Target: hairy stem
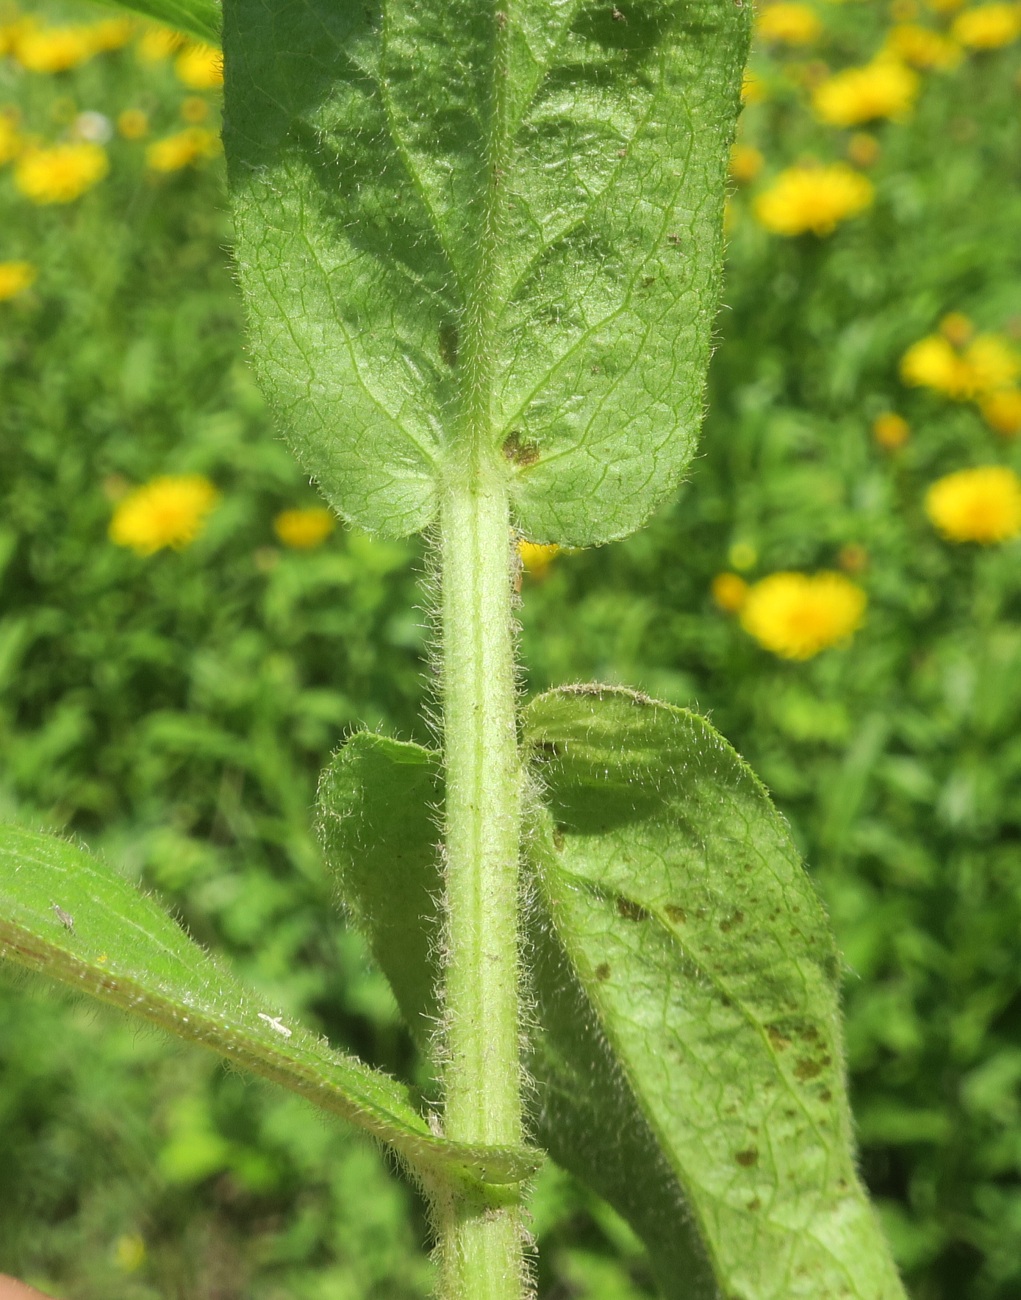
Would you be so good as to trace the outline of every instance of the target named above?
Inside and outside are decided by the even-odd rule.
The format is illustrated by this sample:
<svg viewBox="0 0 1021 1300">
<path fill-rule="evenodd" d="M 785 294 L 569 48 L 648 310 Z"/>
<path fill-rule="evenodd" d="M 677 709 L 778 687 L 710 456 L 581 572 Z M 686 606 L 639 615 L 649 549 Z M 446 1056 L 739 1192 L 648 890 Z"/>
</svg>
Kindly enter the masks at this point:
<svg viewBox="0 0 1021 1300">
<path fill-rule="evenodd" d="M 522 1137 L 520 1090 L 517 927 L 521 781 L 516 731 L 510 571 L 510 531 L 506 489 L 495 467 L 488 476 L 479 457 L 475 474 L 461 476 L 445 490 L 441 516 L 443 583 L 443 689 L 446 780 L 446 881 L 447 907 L 445 1131 L 450 1136 L 487 1144 L 520 1144 Z M 519 1192 L 506 1189 L 486 1189 L 477 1193 L 451 1192 L 439 1209 L 443 1239 L 440 1252 L 443 1300 L 518 1300 L 523 1282 Z"/>
</svg>

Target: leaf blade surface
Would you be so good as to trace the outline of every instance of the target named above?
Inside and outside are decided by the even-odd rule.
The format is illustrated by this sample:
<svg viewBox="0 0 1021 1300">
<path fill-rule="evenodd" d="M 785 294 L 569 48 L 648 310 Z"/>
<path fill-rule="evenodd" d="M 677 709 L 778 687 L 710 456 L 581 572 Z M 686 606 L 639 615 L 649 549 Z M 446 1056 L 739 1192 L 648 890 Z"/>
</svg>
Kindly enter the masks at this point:
<svg viewBox="0 0 1021 1300">
<path fill-rule="evenodd" d="M 408 1090 L 388 1076 L 330 1048 L 326 1042 L 271 1009 L 193 941 L 159 907 L 91 855 L 55 837 L 8 826 L 0 828 L 0 955 L 148 1020 L 175 1035 L 200 1044 L 329 1110 L 386 1142 L 418 1169 L 445 1168 L 464 1177 L 496 1182 L 519 1180 L 535 1168 L 535 1154 L 466 1146 L 437 1139 L 412 1104 Z"/>
</svg>

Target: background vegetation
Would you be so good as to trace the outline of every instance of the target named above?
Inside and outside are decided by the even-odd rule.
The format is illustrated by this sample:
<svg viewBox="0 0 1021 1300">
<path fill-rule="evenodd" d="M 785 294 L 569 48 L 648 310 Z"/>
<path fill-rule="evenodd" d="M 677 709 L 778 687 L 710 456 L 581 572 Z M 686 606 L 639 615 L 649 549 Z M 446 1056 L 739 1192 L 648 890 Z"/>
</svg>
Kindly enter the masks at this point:
<svg viewBox="0 0 1021 1300">
<path fill-rule="evenodd" d="M 960 350 L 973 326 L 1008 344 L 1021 334 L 1019 11 L 1003 4 L 999 38 L 969 42 L 956 7 L 848 0 L 764 23 L 742 125 L 726 282 L 702 458 L 675 503 L 628 543 L 533 564 L 522 583 L 523 652 L 529 691 L 571 680 L 617 680 L 707 713 L 763 776 L 800 839 L 847 958 L 848 1053 L 864 1169 L 917 1300 L 1010 1300 L 1021 1283 L 1021 543 L 978 545 L 941 536 L 924 512 L 928 484 L 961 467 L 1021 464 L 1018 441 L 991 427 L 976 404 L 901 381 L 898 362 L 910 344 L 939 330 Z M 276 436 L 247 370 L 229 259 L 222 166 L 209 136 L 219 113 L 215 78 L 139 27 L 113 29 L 68 63 L 29 39 L 41 26 L 95 24 L 108 14 L 48 4 L 29 17 L 7 10 L 0 40 L 0 261 L 31 264 L 1 305 L 0 809 L 22 823 L 78 835 L 171 904 L 195 936 L 223 951 L 277 1002 L 375 1063 L 414 1081 L 418 1066 L 385 984 L 335 915 L 309 824 L 316 772 L 356 722 L 425 740 L 421 711 L 430 694 L 420 553 L 340 529 L 311 548 L 286 545 L 272 525 L 279 512 L 316 502 Z M 417 1300 L 429 1290 L 422 1207 L 375 1151 L 290 1098 L 225 1071 L 216 1062 L 5 971 L 0 977 L 0 1267 L 71 1299 Z M 547 1170 L 535 1201 L 544 1298 L 622 1300 L 651 1293 L 627 1228 L 568 1179 Z M 748 636 L 715 577 L 840 570 L 869 598 L 861 629 L 805 661 L 779 659 Z M 205 474 L 222 495 L 193 544 L 142 556 L 107 536 L 116 502 L 153 476 Z M 916 37 L 917 94 L 844 127 L 825 120 L 816 92 L 834 70 L 868 64 L 908 23 L 959 41 L 928 67 Z M 874 187 L 865 209 L 820 233 L 772 234 L 754 200 L 786 166 L 847 161 Z M 69 202 L 38 203 L 19 180 L 19 156 L 58 141 L 99 144 L 110 171 Z"/>
</svg>

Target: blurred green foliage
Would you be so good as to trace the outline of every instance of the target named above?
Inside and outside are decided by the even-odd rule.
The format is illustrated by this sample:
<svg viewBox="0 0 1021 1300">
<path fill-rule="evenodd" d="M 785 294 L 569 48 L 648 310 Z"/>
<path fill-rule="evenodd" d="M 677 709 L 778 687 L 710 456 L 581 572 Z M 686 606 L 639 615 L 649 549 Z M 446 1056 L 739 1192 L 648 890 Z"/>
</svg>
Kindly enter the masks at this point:
<svg viewBox="0 0 1021 1300">
<path fill-rule="evenodd" d="M 899 383 L 898 358 L 949 311 L 965 312 L 981 329 L 1021 334 L 1018 44 L 930 73 L 910 117 L 873 126 L 875 204 L 825 237 L 777 238 L 756 224 L 747 190 L 737 192 L 703 454 L 676 503 L 625 544 L 557 558 L 542 578 L 524 577 L 521 641 L 529 689 L 593 678 L 633 685 L 707 713 L 767 781 L 803 847 L 846 953 L 849 1060 L 864 1166 L 916 1300 L 1007 1300 L 1021 1293 L 1021 557 L 1017 542 L 987 549 L 941 541 L 922 511 L 926 485 L 953 468 L 1020 461 L 1019 446 L 988 430 L 975 409 Z M 198 939 L 218 948 L 278 1003 L 376 1064 L 427 1087 L 389 993 L 356 935 L 336 922 L 309 820 L 316 778 L 330 751 L 356 722 L 427 740 L 429 583 L 417 548 L 340 532 L 314 551 L 288 550 L 272 533 L 275 513 L 316 500 L 275 433 L 245 365 L 219 162 L 158 174 L 145 167 L 147 141 L 180 130 L 186 90 L 169 60 L 141 63 L 135 43 L 49 76 L 0 58 L 0 103 L 19 107 L 23 131 L 53 141 L 81 128 L 78 113 L 146 112 L 149 137 L 109 139 L 110 177 L 72 204 L 36 208 L 0 170 L 0 260 L 29 259 L 39 270 L 33 287 L 0 306 L 2 513 L 0 517 L 0 808 L 26 824 L 79 834 L 133 878 L 159 891 Z M 73 1300 L 424 1298 L 429 1288 L 424 1209 L 374 1150 L 284 1095 L 226 1072 L 213 1061 L 4 972 L 0 993 L 0 1266 Z M 745 112 L 741 136 L 766 158 L 753 192 L 794 160 L 843 158 L 852 135 L 814 122 L 805 86 L 876 53 L 892 20 L 883 4 L 819 4 L 825 34 L 812 48 L 761 47 L 753 60 L 767 95 Z M 868 620 L 851 641 L 802 664 L 775 660 L 711 601 L 710 581 L 737 558 L 749 580 L 780 569 L 848 568 L 869 594 Z M 625 1300 L 650 1293 L 648 1277 L 631 1235 L 606 1208 L 552 1168 L 541 1178 L 534 1211 L 546 1300 Z M 161 473 L 201 473 L 215 481 L 223 500 L 193 546 L 142 558 L 114 547 L 105 534 L 118 494 Z M 913 433 L 899 452 L 876 446 L 870 424 L 887 409 L 906 416 Z M 102 13 L 49 6 L 47 21 L 94 21 Z M 215 126 L 217 94 L 201 93 Z"/>
</svg>

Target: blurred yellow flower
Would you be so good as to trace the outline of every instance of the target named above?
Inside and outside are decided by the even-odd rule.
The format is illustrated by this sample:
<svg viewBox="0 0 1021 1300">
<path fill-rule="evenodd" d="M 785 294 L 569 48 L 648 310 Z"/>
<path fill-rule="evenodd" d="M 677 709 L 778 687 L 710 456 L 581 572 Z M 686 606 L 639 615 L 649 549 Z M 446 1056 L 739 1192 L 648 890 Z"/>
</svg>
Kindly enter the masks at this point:
<svg viewBox="0 0 1021 1300">
<path fill-rule="evenodd" d="M 109 536 L 115 544 L 132 549 L 140 555 L 147 556 L 165 547 L 180 549 L 194 541 L 201 529 L 209 512 L 215 507 L 220 495 L 211 482 L 201 474 L 157 477 L 124 497 L 118 504 L 109 527 Z"/>
<path fill-rule="evenodd" d="M 108 51 L 122 48 L 130 41 L 136 30 L 136 22 L 130 18 L 110 18 L 91 24 L 88 31 L 93 48 L 98 51 Z"/>
<path fill-rule="evenodd" d="M 138 109 L 128 109 L 121 112 L 117 119 L 117 129 L 121 136 L 126 139 L 133 140 L 142 138 L 148 133 L 149 121 L 146 113 Z"/>
<path fill-rule="evenodd" d="M 199 96 L 187 96 L 182 102 L 180 108 L 180 114 L 183 120 L 193 125 L 203 122 L 209 115 L 209 101 Z"/>
<path fill-rule="evenodd" d="M 755 584 L 750 589 L 740 615 L 742 625 L 764 648 L 781 657 L 796 660 L 807 660 L 824 649 L 849 637 L 862 623 L 867 602 L 864 591 L 840 573 L 825 571 L 814 575 L 792 572 L 775 573 Z"/>
<path fill-rule="evenodd" d="M 870 181 L 842 162 L 828 165 L 797 165 L 782 172 L 768 189 L 759 194 L 754 203 L 754 212 L 760 223 L 773 233 L 791 237 L 810 231 L 818 235 L 830 234 L 839 222 L 857 215 L 871 204 L 874 192 Z"/>
<path fill-rule="evenodd" d="M 145 64 L 153 64 L 167 59 L 185 43 L 185 37 L 179 33 L 168 28 L 156 25 L 145 28 L 138 43 L 136 54 L 139 61 Z"/>
<path fill-rule="evenodd" d="M 887 35 L 886 50 L 901 61 L 916 68 L 940 70 L 955 67 L 963 57 L 962 48 L 954 41 L 933 29 L 912 23 L 901 23 L 891 28 Z"/>
<path fill-rule="evenodd" d="M 910 427 L 907 421 L 901 416 L 893 412 L 884 412 L 877 416 L 872 425 L 873 436 L 878 444 L 888 450 L 896 450 L 905 445 L 910 436 Z"/>
<path fill-rule="evenodd" d="M 1014 437 L 1021 434 L 1021 390 L 1015 387 L 1010 387 L 991 393 L 980 399 L 979 404 L 981 413 L 988 426 L 1003 437 Z"/>
<path fill-rule="evenodd" d="M 813 109 L 817 118 L 828 125 L 848 127 L 883 118 L 902 118 L 909 112 L 917 96 L 920 84 L 917 74 L 895 59 L 880 58 L 865 66 L 847 69 L 831 77 L 816 88 L 812 98 Z"/>
<path fill-rule="evenodd" d="M 13 43 L 12 53 L 17 62 L 28 71 L 45 74 L 51 74 L 72 69 L 87 61 L 97 52 L 88 28 L 83 26 L 43 27 L 30 20 L 23 24 Z"/>
<path fill-rule="evenodd" d="M 543 577 L 548 570 L 552 561 L 561 549 L 558 545 L 552 544 L 548 545 L 519 540 L 517 546 L 518 552 L 524 569 L 531 575 L 537 578 Z"/>
<path fill-rule="evenodd" d="M 823 27 L 818 15 L 810 6 L 790 0 L 778 0 L 761 9 L 757 17 L 755 27 L 756 33 L 762 40 L 792 45 L 807 45 L 816 41 L 822 33 Z"/>
<path fill-rule="evenodd" d="M 273 521 L 273 528 L 279 540 L 286 546 L 296 549 L 312 549 L 322 544 L 334 531 L 336 524 L 335 516 L 325 507 L 310 507 L 285 510 L 277 515 Z"/>
<path fill-rule="evenodd" d="M 19 127 L 19 118 L 16 110 L 0 109 L 0 165 L 7 163 L 17 156 L 21 149 L 23 142 Z"/>
<path fill-rule="evenodd" d="M 863 132 L 855 132 L 848 141 L 847 154 L 852 163 L 860 167 L 871 167 L 877 160 L 881 151 L 879 142 L 873 135 Z"/>
<path fill-rule="evenodd" d="M 108 158 L 102 147 L 92 142 L 81 141 L 40 148 L 36 147 L 26 149 L 19 159 L 15 171 L 15 185 L 32 202 L 42 205 L 72 202 L 98 183 L 107 175 L 109 168 Z"/>
<path fill-rule="evenodd" d="M 995 335 L 979 335 L 961 351 L 956 350 L 948 338 L 942 334 L 928 336 L 912 345 L 901 359 L 900 372 L 904 382 L 916 386 L 929 387 L 957 401 L 972 400 L 1000 389 L 1011 387 L 1021 375 L 1021 360 L 1003 339 Z"/>
<path fill-rule="evenodd" d="M 729 170 L 730 176 L 738 182 L 747 184 L 754 180 L 761 170 L 764 164 L 763 154 L 753 146 L 736 142 L 732 148 L 730 157 Z"/>
<path fill-rule="evenodd" d="M 741 99 L 744 104 L 753 104 L 765 102 L 768 97 L 768 89 L 762 78 L 750 68 L 746 68 L 743 75 L 741 91 Z"/>
<path fill-rule="evenodd" d="M 37 275 L 35 267 L 26 261 L 11 261 L 9 262 L 0 262 L 0 301 L 7 301 L 19 295 L 33 284 Z"/>
<path fill-rule="evenodd" d="M 737 574 L 730 572 L 723 572 L 718 574 L 712 579 L 711 588 L 712 597 L 716 605 L 725 612 L 734 613 L 740 610 L 745 602 L 749 588 L 749 583 Z"/>
<path fill-rule="evenodd" d="M 219 147 L 219 139 L 215 132 L 200 127 L 189 127 L 173 135 L 154 142 L 146 148 L 146 163 L 151 170 L 167 173 L 181 169 L 216 154 Z"/>
<path fill-rule="evenodd" d="M 986 50 L 1003 47 L 1014 42 L 1021 34 L 1021 5 L 1006 3 L 989 3 L 969 9 L 958 15 L 951 26 L 951 36 L 962 45 L 973 50 Z"/>
<path fill-rule="evenodd" d="M 192 44 L 182 51 L 175 60 L 175 71 L 180 81 L 189 88 L 195 90 L 211 90 L 223 85 L 223 60 L 220 51 L 210 46 L 201 44 Z"/>
<path fill-rule="evenodd" d="M 1021 534 L 1021 478 L 1010 468 L 1003 466 L 986 466 L 951 473 L 932 484 L 926 493 L 925 508 L 930 519 L 946 539 L 958 542 L 972 541 L 984 544 L 992 544 L 1010 539 Z"/>
</svg>

